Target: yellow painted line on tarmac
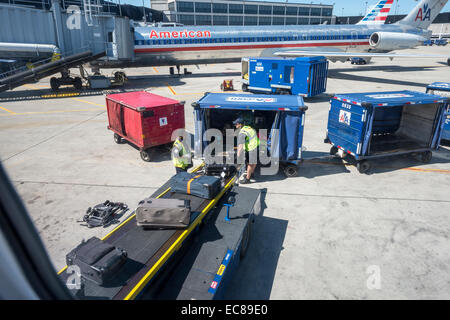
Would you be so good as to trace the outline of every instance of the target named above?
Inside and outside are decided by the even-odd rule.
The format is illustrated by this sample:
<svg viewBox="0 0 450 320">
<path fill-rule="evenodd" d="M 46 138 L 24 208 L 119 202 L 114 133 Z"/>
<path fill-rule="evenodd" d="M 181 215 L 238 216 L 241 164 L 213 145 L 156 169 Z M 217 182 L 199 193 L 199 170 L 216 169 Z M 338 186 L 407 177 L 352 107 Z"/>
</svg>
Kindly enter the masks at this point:
<svg viewBox="0 0 450 320">
<path fill-rule="evenodd" d="M 6 108 L 0 106 L 0 110 L 1 109 L 9 113 L 10 114 L 16 114 L 16 113 Z"/>
<path fill-rule="evenodd" d="M 80 112 L 89 111 L 102 110 L 105 108 L 91 108 L 89 109 L 84 109 L 64 110 L 47 111 L 35 112 L 30 112 L 14 113 L 4 114 L 0 114 L 0 117 L 9 116 L 27 115 L 42 114 L 46 114 L 65 113 Z"/>
<path fill-rule="evenodd" d="M 78 98 L 71 98 L 71 99 L 81 102 L 94 105 L 104 107 L 104 105 L 93 102 L 86 100 Z"/>
<path fill-rule="evenodd" d="M 402 168 L 402 170 L 416 171 L 419 172 L 426 172 L 443 173 L 450 174 L 450 170 L 438 169 L 425 169 L 413 167 L 408 167 L 410 168 Z"/>
<path fill-rule="evenodd" d="M 168 88 L 171 92 L 173 95 L 177 95 L 177 94 L 169 84 L 166 84 Z"/>
</svg>

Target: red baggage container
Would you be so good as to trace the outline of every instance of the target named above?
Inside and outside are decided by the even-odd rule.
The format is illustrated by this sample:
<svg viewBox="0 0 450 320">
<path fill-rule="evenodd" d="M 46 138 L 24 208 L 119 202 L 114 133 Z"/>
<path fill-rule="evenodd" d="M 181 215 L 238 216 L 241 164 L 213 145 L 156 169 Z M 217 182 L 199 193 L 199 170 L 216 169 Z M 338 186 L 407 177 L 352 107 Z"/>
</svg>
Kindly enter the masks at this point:
<svg viewBox="0 0 450 320">
<path fill-rule="evenodd" d="M 121 143 L 125 140 L 138 147 L 141 152 L 141 158 L 145 161 L 150 161 L 149 148 L 170 143 L 172 142 L 171 136 L 174 130 L 185 128 L 184 103 L 171 99 L 143 91 L 131 92 L 106 95 L 106 102 L 109 125 L 108 128 L 114 132 L 114 139 L 117 143 Z"/>
</svg>

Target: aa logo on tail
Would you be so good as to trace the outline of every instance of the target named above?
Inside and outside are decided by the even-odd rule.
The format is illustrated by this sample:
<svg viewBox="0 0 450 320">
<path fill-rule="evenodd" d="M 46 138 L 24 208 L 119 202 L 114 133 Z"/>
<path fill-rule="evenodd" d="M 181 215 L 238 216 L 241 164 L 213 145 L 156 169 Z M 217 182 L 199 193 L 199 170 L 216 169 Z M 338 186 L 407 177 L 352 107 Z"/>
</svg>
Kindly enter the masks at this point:
<svg viewBox="0 0 450 320">
<path fill-rule="evenodd" d="M 426 20 L 430 21 L 431 17 L 431 9 L 428 4 L 426 4 L 422 7 L 424 8 L 419 8 L 419 10 L 416 17 L 415 21 L 419 20 L 422 21 L 426 21 Z"/>
</svg>

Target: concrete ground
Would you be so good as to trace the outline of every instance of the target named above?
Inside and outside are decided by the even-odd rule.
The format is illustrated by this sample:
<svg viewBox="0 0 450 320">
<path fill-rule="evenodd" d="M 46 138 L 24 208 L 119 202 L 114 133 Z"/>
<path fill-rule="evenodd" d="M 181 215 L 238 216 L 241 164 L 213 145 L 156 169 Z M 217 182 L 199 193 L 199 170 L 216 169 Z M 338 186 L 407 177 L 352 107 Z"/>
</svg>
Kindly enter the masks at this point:
<svg viewBox="0 0 450 320">
<path fill-rule="evenodd" d="M 287 179 L 282 175 L 259 178 L 251 187 L 264 189 L 265 211 L 255 219 L 249 251 L 232 282 L 226 298 L 234 299 L 450 299 L 450 201 L 448 194 L 450 183 L 450 148 L 444 147 L 434 154 L 430 164 L 424 164 L 410 156 L 377 161 L 368 175 L 359 174 L 354 166 L 333 161 L 306 160 L 301 166 L 299 177 Z M 114 227 L 89 229 L 77 223 L 88 207 L 107 200 L 126 202 L 132 210 L 141 199 L 149 195 L 174 173 L 169 154 L 155 150 L 152 163 L 142 162 L 137 150 L 126 144 L 114 144 L 112 133 L 106 129 L 107 121 L 104 95 L 13 101 L 2 101 L 0 96 L 0 158 L 38 229 L 56 269 L 65 266 L 65 254 L 83 239 L 105 235 Z M 444 61 L 429 59 L 402 59 L 391 61 L 379 58 L 364 66 L 336 63 L 331 65 L 326 95 L 306 100 L 308 108 L 304 136 L 305 159 L 329 154 L 329 145 L 324 143 L 330 95 L 337 93 L 402 90 L 407 89 L 424 92 L 426 84 L 436 81 L 450 81 L 449 68 Z M 168 97 L 185 101 L 186 128 L 192 132 L 194 124 L 191 104 L 207 92 L 219 91 L 219 85 L 223 79 L 233 79 L 236 87 L 240 88 L 240 63 L 189 67 L 192 75 L 171 78 L 166 67 L 126 69 L 131 81 L 126 85 L 126 90 L 143 89 Z M 49 78 L 34 84 L 26 85 L 16 89 L 13 94 L 18 97 L 31 96 L 41 92 L 49 93 Z M 426 47 L 407 51 L 450 55 L 450 46 L 444 47 Z"/>
</svg>

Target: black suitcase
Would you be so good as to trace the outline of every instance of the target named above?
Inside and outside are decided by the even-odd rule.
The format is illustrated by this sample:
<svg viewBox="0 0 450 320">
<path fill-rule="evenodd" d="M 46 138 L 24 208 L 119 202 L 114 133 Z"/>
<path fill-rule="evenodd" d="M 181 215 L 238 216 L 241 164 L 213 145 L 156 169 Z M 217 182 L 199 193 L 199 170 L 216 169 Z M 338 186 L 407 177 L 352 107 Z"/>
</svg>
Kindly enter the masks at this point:
<svg viewBox="0 0 450 320">
<path fill-rule="evenodd" d="M 126 251 L 115 247 L 102 241 L 96 237 L 92 237 L 86 241 L 84 241 L 74 249 L 66 255 L 67 266 L 74 265 L 79 266 L 82 277 L 92 281 L 100 285 L 104 285 L 109 280 L 118 272 L 127 259 L 127 255 Z"/>
<path fill-rule="evenodd" d="M 209 176 L 216 176 L 224 178 L 228 178 L 234 174 L 235 174 L 237 170 L 235 165 L 229 164 L 206 164 L 205 167 L 205 174 Z"/>
<path fill-rule="evenodd" d="M 209 176 L 197 174 L 192 174 L 185 172 L 181 172 L 174 176 L 171 180 L 171 191 L 197 196 L 206 199 L 212 199 L 217 196 L 220 191 L 221 187 L 221 182 L 220 178 Z"/>
<path fill-rule="evenodd" d="M 152 198 L 150 197 L 140 201 L 135 211 L 136 213 L 136 217 L 137 225 L 146 228 L 158 228 L 162 229 L 173 228 L 185 228 L 189 225 L 191 212 L 190 207 L 190 201 L 188 200 L 157 198 Z"/>
</svg>

